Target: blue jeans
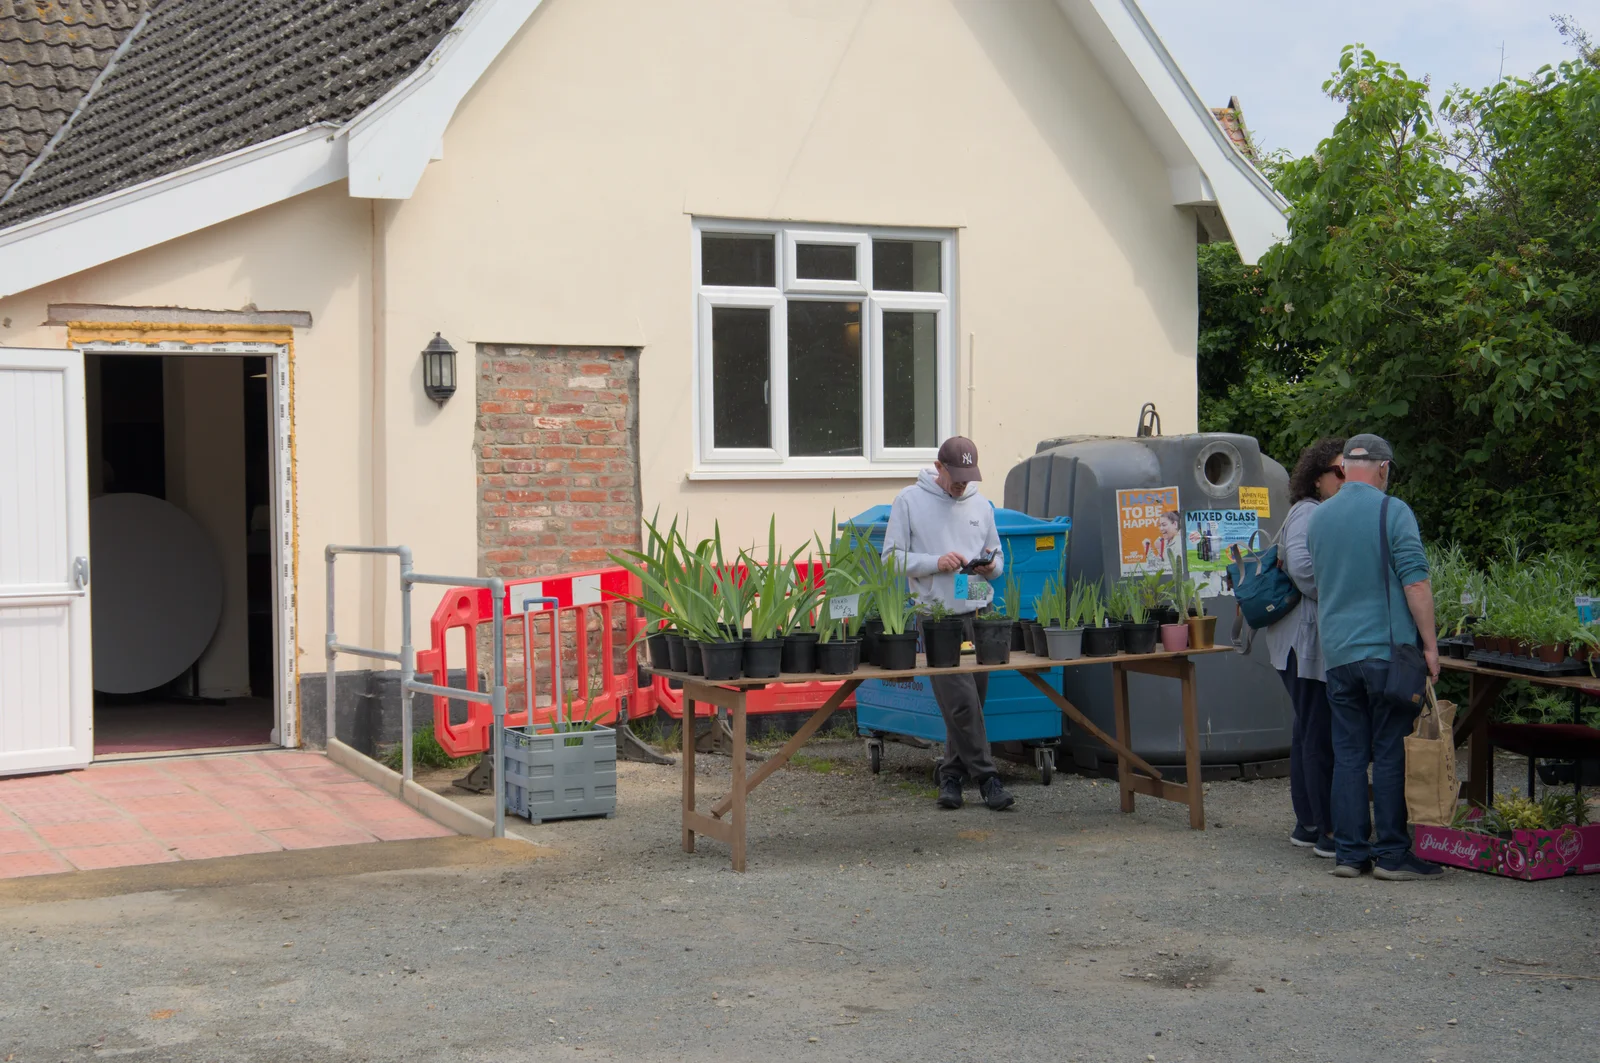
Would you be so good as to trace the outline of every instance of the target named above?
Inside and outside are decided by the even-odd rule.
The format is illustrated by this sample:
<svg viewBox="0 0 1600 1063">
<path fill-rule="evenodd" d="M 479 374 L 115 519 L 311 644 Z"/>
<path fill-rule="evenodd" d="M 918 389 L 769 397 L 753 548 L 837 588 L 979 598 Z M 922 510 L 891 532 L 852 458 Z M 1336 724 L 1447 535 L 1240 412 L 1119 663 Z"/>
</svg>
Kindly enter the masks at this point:
<svg viewBox="0 0 1600 1063">
<path fill-rule="evenodd" d="M 1316 832 L 1320 837 L 1333 834 L 1333 821 L 1330 809 L 1334 759 L 1327 683 L 1299 677 L 1297 655 L 1291 649 L 1286 668 L 1279 673 L 1290 696 L 1294 714 L 1290 756 L 1290 787 L 1293 807 L 1298 825 Z"/>
<path fill-rule="evenodd" d="M 1334 757 L 1331 803 L 1337 863 L 1360 864 L 1372 857 L 1384 867 L 1394 867 L 1408 855 L 1411 847 L 1404 790 L 1405 778 L 1404 740 L 1413 726 L 1419 710 L 1387 698 L 1383 693 L 1389 669 L 1387 660 L 1368 659 L 1326 670 Z M 1371 808 L 1369 816 L 1367 768 L 1371 765 Z"/>
</svg>

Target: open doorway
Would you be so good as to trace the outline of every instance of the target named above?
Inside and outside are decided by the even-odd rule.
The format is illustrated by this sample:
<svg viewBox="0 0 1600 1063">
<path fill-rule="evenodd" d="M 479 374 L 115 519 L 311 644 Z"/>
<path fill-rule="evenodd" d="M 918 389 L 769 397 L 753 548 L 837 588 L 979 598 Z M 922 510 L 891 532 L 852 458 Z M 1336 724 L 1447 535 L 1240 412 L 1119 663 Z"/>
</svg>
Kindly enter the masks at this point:
<svg viewBox="0 0 1600 1063">
<path fill-rule="evenodd" d="M 85 355 L 93 608 L 94 732 L 96 758 L 273 745 L 278 722 L 275 656 L 275 540 L 272 530 L 272 358 L 245 354 L 89 353 Z"/>
</svg>

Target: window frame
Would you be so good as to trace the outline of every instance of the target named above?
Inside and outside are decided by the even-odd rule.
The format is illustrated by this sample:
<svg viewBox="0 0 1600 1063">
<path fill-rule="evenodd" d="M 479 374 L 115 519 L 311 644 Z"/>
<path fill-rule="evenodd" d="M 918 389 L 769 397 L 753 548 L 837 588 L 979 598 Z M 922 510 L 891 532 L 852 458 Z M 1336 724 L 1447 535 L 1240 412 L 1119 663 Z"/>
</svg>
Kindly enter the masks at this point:
<svg viewBox="0 0 1600 1063">
<path fill-rule="evenodd" d="M 957 422 L 957 393 L 955 231 L 873 226 L 834 226 L 695 217 L 691 227 L 694 306 L 692 335 L 694 460 L 689 479 L 764 479 L 850 477 L 910 477 L 935 459 L 937 448 L 891 448 L 884 445 L 882 311 L 931 311 L 937 313 L 937 440 L 951 435 Z M 861 302 L 862 456 L 803 457 L 789 455 L 788 362 L 788 303 L 793 301 Z M 715 388 L 712 369 L 712 310 L 717 307 L 767 307 L 771 325 L 769 408 L 771 448 L 716 448 L 714 437 Z M 701 237 L 706 231 L 771 236 L 777 241 L 775 287 L 702 285 Z M 872 287 L 872 243 L 874 239 L 931 241 L 940 243 L 940 292 L 875 291 Z M 796 278 L 796 250 L 799 243 L 853 244 L 857 249 L 857 282 Z"/>
</svg>

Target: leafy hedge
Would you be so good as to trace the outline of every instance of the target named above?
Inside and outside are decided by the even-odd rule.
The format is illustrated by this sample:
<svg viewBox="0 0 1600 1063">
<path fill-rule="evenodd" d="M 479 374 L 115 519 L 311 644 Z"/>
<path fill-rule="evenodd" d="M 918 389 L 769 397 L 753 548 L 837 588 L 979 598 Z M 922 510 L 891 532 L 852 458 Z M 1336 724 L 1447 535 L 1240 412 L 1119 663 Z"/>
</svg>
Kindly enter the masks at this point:
<svg viewBox="0 0 1600 1063">
<path fill-rule="evenodd" d="M 1509 534 L 1535 546 L 1600 553 L 1600 69 L 1593 54 L 1476 92 L 1457 89 L 1431 108 L 1426 85 L 1361 47 L 1348 47 L 1325 91 L 1346 105 L 1345 115 L 1311 157 L 1274 161 L 1271 176 L 1292 205 L 1290 237 L 1248 268 L 1226 244 L 1201 248 L 1201 428 L 1252 433 L 1279 460 L 1290 466 L 1302 446 L 1320 436 L 1377 431 L 1397 448 L 1395 492 L 1411 502 L 1430 538 L 1459 541 L 1475 554 L 1491 552 Z"/>
</svg>

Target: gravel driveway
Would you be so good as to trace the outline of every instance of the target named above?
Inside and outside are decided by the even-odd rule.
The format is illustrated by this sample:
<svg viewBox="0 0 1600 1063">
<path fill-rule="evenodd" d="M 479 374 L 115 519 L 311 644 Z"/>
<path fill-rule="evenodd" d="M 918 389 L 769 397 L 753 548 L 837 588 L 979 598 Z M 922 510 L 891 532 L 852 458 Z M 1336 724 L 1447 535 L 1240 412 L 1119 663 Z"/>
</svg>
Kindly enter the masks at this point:
<svg viewBox="0 0 1600 1063">
<path fill-rule="evenodd" d="M 930 753 L 890 745 L 883 774 L 872 776 L 856 741 L 817 741 L 753 797 L 749 874 L 733 875 L 723 846 L 706 840 L 692 857 L 678 849 L 676 768 L 622 764 L 618 818 L 521 827 L 520 833 L 553 851 L 549 858 L 497 868 L 431 868 L 0 907 L 0 1062 L 23 1063 L 118 1056 L 138 1060 L 799 1060 L 1518 1061 L 1600 1060 L 1600 876 L 1528 884 L 1451 870 L 1440 884 L 1333 879 L 1327 863 L 1288 845 L 1289 805 L 1285 781 L 1211 783 L 1206 832 L 1188 831 L 1183 807 L 1142 798 L 1135 815 L 1120 814 L 1114 784 L 1065 774 L 1048 789 L 1017 767 L 1015 811 L 937 811 L 926 778 Z M 703 792 L 719 793 L 729 771 L 725 758 L 700 757 Z"/>
</svg>

